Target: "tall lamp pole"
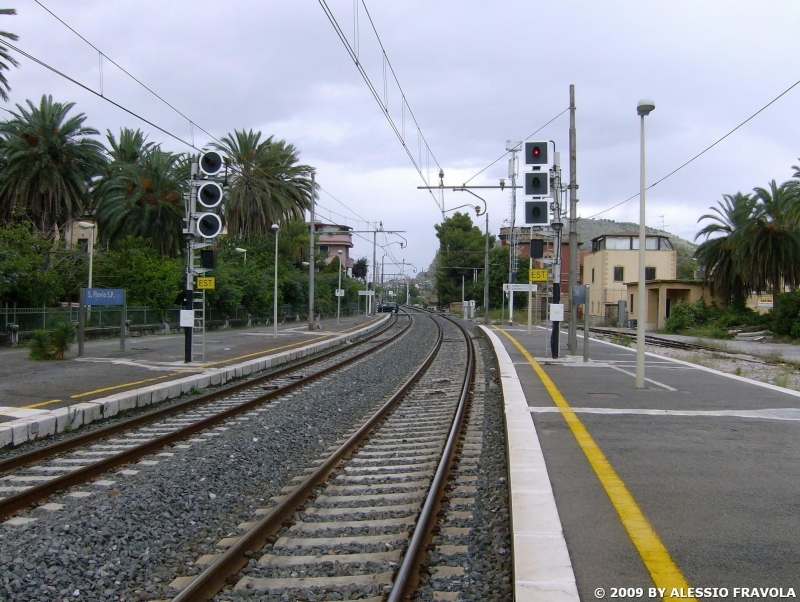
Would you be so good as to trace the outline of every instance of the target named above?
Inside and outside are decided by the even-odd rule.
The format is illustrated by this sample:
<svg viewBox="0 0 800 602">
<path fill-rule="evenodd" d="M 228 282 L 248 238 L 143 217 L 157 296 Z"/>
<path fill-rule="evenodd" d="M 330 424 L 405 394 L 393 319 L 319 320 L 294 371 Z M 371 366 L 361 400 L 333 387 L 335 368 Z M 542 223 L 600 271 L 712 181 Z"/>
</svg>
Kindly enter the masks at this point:
<svg viewBox="0 0 800 602">
<path fill-rule="evenodd" d="M 340 315 L 341 293 L 342 293 L 341 286 L 341 278 L 342 256 L 343 252 L 340 248 L 338 251 L 339 266 L 338 267 L 338 286 L 336 295 L 337 297 L 337 324 L 340 324 Z"/>
<path fill-rule="evenodd" d="M 85 222 L 78 222 L 78 226 L 83 229 L 91 229 L 91 235 L 88 247 L 89 262 L 88 281 L 88 288 L 92 288 L 93 278 L 93 248 L 96 228 L 96 224 Z"/>
<path fill-rule="evenodd" d="M 635 388 L 640 389 L 645 388 L 645 353 L 644 349 L 645 343 L 645 329 L 647 297 L 645 275 L 646 251 L 645 202 L 645 118 L 655 107 L 654 101 L 647 99 L 641 99 L 637 106 L 637 112 L 641 119 L 640 150 L 640 209 L 639 242 L 638 304 L 637 309 L 637 342 Z"/>
<path fill-rule="evenodd" d="M 272 224 L 271 228 L 275 236 L 275 248 L 274 271 L 274 287 L 273 310 L 273 334 L 276 338 L 278 336 L 277 317 L 278 283 L 278 238 L 279 224 Z"/>
</svg>

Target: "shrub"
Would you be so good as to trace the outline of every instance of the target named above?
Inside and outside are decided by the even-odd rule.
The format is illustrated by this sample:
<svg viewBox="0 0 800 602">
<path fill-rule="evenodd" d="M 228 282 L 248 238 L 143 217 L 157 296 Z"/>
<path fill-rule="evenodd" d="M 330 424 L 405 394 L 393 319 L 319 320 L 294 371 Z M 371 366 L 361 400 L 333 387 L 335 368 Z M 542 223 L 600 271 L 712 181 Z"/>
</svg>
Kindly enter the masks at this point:
<svg viewBox="0 0 800 602">
<path fill-rule="evenodd" d="M 34 360 L 46 360 L 51 359 L 52 351 L 50 340 L 50 333 L 43 329 L 33 330 L 31 339 L 28 345 L 29 349 L 29 359 Z"/>
<path fill-rule="evenodd" d="M 771 313 L 771 328 L 776 334 L 794 336 L 793 331 L 795 322 L 800 318 L 800 291 L 790 291 L 792 292 L 781 293 L 775 296 L 775 301 L 773 309 Z"/>
<path fill-rule="evenodd" d="M 53 358 L 63 359 L 68 352 L 71 344 L 74 340 L 75 336 L 75 328 L 70 322 L 64 322 L 57 325 L 54 329 L 50 338 Z"/>
<path fill-rule="evenodd" d="M 690 328 L 696 328 L 707 323 L 712 316 L 712 311 L 701 298 L 693 303 L 680 302 L 671 310 L 670 315 L 666 322 L 665 329 L 668 333 L 674 334 Z"/>
</svg>

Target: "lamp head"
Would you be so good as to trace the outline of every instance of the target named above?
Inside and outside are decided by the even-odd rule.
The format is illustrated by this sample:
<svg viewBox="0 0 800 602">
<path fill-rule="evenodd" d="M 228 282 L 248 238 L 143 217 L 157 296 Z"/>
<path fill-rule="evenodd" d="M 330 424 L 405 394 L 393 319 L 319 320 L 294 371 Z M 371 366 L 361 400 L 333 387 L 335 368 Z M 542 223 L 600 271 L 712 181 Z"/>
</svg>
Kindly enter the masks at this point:
<svg viewBox="0 0 800 602">
<path fill-rule="evenodd" d="M 236 252 L 245 253 L 246 251 L 246 249 L 238 247 L 234 249 Z"/>
<path fill-rule="evenodd" d="M 271 230 L 276 233 L 279 229 L 279 225 L 274 223 L 273 223 L 271 227 Z"/>
<path fill-rule="evenodd" d="M 340 249 L 339 251 L 338 249 L 338 255 L 340 255 L 340 257 L 343 253 L 344 252 Z"/>
<path fill-rule="evenodd" d="M 501 191 L 504 190 L 505 184 L 505 179 L 500 179 L 500 187 Z"/>
<path fill-rule="evenodd" d="M 637 111 L 638 115 L 643 116 L 649 115 L 650 112 L 655 109 L 655 103 L 650 99 L 641 99 L 637 105 Z"/>
<path fill-rule="evenodd" d="M 78 226 L 81 228 L 87 229 L 91 229 L 95 228 L 95 224 L 93 223 L 84 222 L 80 221 L 82 222 L 78 222 Z"/>
</svg>

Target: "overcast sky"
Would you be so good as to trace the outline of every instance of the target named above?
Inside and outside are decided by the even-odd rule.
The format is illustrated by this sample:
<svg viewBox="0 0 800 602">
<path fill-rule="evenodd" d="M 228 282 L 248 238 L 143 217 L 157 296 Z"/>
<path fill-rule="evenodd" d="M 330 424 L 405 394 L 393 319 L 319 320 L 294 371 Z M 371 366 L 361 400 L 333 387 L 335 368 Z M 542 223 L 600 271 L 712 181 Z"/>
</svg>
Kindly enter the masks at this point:
<svg viewBox="0 0 800 602">
<path fill-rule="evenodd" d="M 800 4 L 794 0 L 758 2 L 728 0 L 565 2 L 462 0 L 366 0 L 366 6 L 410 108 L 431 151 L 423 146 L 393 78 L 384 85 L 382 53 L 362 4 L 356 14 L 354 0 L 327 0 L 331 11 L 401 132 L 409 149 L 431 184 L 438 185 L 437 164 L 445 171 L 445 186 L 459 186 L 504 153 L 506 140 L 523 140 L 569 106 L 569 84 L 576 85 L 578 216 L 592 217 L 639 192 L 639 98 L 653 98 L 657 107 L 647 119 L 647 183 L 663 177 L 752 115 L 798 81 Z M 390 256 L 427 269 L 438 246 L 433 225 L 441 221 L 440 197 L 416 189 L 423 183 L 318 0 L 41 0 L 44 4 L 103 52 L 216 138 L 245 127 L 284 139 L 300 148 L 302 162 L 316 166 L 321 217 L 365 231 L 382 221 L 384 229 L 405 231 L 408 247 L 389 246 Z M 696 220 L 726 194 L 787 180 L 800 160 L 800 85 L 697 160 L 647 192 L 647 223 L 692 240 L 700 227 Z M 0 20 L 0 29 L 17 33 L 20 49 L 100 92 L 99 54 L 32 0 L 6 0 L 19 14 Z M 12 89 L 6 108 L 51 93 L 56 101 L 73 101 L 97 130 L 139 127 L 168 150 L 187 151 L 186 146 L 26 58 L 19 57 L 20 67 L 7 73 Z M 102 67 L 103 94 L 183 139 L 193 140 L 189 123 L 106 61 Z M 560 153 L 564 180 L 568 182 L 568 112 L 531 138 L 554 141 Z M 510 216 L 510 191 L 476 191 L 487 200 L 492 233 Z M 596 217 L 639 223 L 639 197 Z M 495 185 L 508 174 L 506 158 L 470 181 L 469 185 Z M 473 201 L 465 192 L 446 192 L 443 201 L 447 209 Z M 371 235 L 369 243 L 357 237 L 353 257 L 372 256 Z M 204 146 L 208 136 L 194 129 L 194 144 Z M 400 239 L 382 234 L 379 243 Z"/>
</svg>

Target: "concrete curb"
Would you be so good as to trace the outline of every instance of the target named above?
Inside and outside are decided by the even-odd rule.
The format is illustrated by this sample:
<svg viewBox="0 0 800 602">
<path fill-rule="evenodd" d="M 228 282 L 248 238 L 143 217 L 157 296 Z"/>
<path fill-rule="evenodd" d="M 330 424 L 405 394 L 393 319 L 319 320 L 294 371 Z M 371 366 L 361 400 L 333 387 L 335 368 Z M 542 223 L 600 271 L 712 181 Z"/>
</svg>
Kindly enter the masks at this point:
<svg viewBox="0 0 800 602">
<path fill-rule="evenodd" d="M 216 386 L 282 364 L 302 358 L 351 341 L 357 337 L 374 331 L 388 319 L 388 314 L 385 318 L 358 330 L 269 356 L 264 356 L 222 368 L 211 368 L 200 373 L 163 383 L 110 395 L 106 397 L 49 410 L 9 408 L 5 415 L 18 415 L 16 419 L 0 424 L 0 449 L 10 445 L 15 446 L 86 425 L 99 420 L 112 417 L 123 411 L 158 403 L 178 397 L 193 389 L 204 389 L 210 386 Z"/>
<path fill-rule="evenodd" d="M 509 480 L 509 489 L 512 538 L 515 600 L 521 602 L 544 600 L 555 602 L 576 602 L 580 600 L 563 530 L 539 440 L 516 369 L 501 340 L 488 327 L 480 326 L 494 350 L 498 363 L 504 404 Z"/>
</svg>

